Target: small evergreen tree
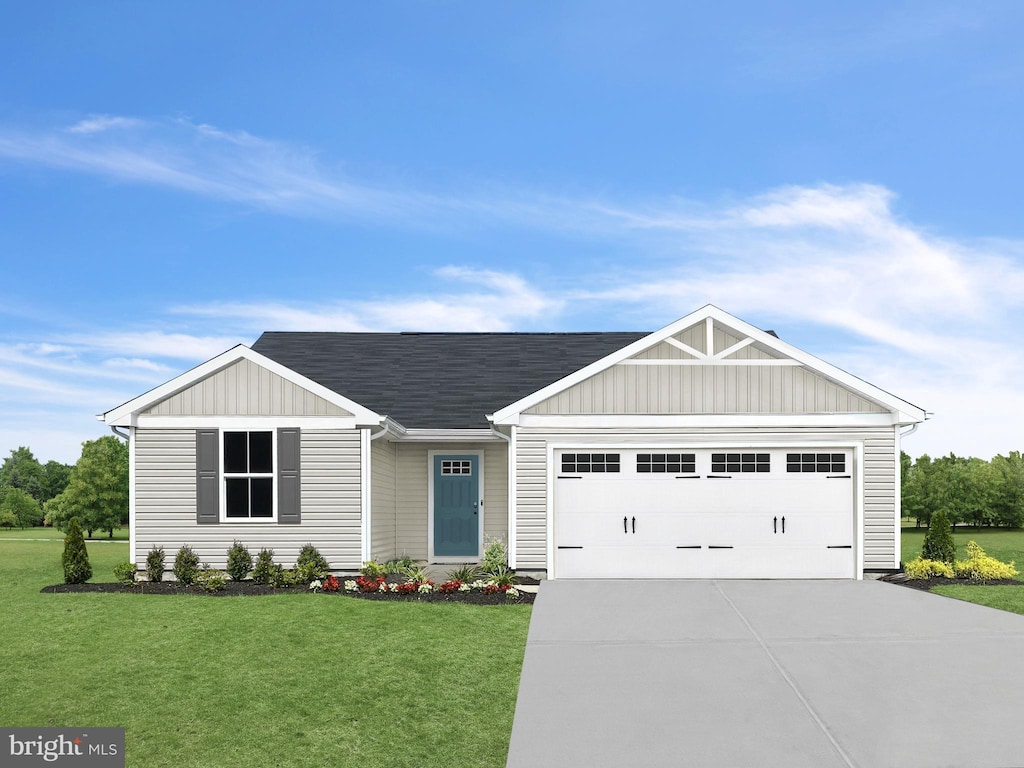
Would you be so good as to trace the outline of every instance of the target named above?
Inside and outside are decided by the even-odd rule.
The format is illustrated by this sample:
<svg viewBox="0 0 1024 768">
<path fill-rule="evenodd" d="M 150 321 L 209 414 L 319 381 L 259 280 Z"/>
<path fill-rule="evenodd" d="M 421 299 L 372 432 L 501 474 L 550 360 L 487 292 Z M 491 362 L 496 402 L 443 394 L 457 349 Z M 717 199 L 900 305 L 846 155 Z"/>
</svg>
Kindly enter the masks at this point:
<svg viewBox="0 0 1024 768">
<path fill-rule="evenodd" d="M 84 583 L 93 575 L 81 527 L 77 518 L 72 518 L 69 522 L 66 535 L 62 560 L 66 583 L 73 584 Z"/>
<path fill-rule="evenodd" d="M 926 559 L 953 564 L 955 557 L 955 545 L 946 509 L 941 509 L 932 516 L 929 527 L 924 539 L 921 556 Z"/>
<path fill-rule="evenodd" d="M 161 582 L 164 574 L 165 558 L 165 553 L 163 547 L 157 547 L 155 544 L 147 555 L 146 564 L 147 579 L 151 582 Z"/>
<path fill-rule="evenodd" d="M 262 548 L 258 554 L 253 571 L 253 581 L 257 584 L 263 585 L 272 583 L 276 569 L 273 560 L 273 549 Z"/>
<path fill-rule="evenodd" d="M 253 560 L 250 551 L 240 542 L 236 539 L 227 552 L 227 565 L 226 570 L 232 580 L 237 581 L 244 580 L 247 574 L 252 570 L 253 564 Z"/>
<path fill-rule="evenodd" d="M 296 565 L 296 570 L 301 581 L 305 583 L 317 579 L 325 579 L 329 572 L 329 564 L 312 543 L 306 543 L 300 550 Z"/>
<path fill-rule="evenodd" d="M 177 581 L 185 585 L 189 585 L 195 582 L 198 573 L 200 569 L 200 562 L 198 557 L 192 548 L 188 545 L 183 545 L 177 552 L 172 570 Z"/>
</svg>

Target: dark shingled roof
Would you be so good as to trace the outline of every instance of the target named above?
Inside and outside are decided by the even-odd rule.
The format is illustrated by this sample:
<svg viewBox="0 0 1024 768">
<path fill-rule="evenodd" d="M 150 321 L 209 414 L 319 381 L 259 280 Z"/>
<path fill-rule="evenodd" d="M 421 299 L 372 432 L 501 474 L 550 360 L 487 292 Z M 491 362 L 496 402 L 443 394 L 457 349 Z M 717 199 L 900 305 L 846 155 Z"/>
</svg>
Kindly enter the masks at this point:
<svg viewBox="0 0 1024 768">
<path fill-rule="evenodd" d="M 251 346 L 255 351 L 380 414 L 388 415 L 407 428 L 487 428 L 486 416 L 649 334 L 636 332 L 581 333 L 348 333 L 266 332 Z"/>
</svg>

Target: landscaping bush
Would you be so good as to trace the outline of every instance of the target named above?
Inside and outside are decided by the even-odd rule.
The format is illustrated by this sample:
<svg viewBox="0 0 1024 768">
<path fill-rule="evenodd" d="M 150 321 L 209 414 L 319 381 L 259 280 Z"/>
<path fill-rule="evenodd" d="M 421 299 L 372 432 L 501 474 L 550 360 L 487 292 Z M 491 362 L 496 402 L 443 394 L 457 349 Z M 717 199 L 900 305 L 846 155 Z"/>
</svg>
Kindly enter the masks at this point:
<svg viewBox="0 0 1024 768">
<path fill-rule="evenodd" d="M 489 582 L 505 589 L 512 587 L 515 583 L 515 576 L 514 572 L 503 565 L 486 574 Z"/>
<path fill-rule="evenodd" d="M 1011 579 L 1018 574 L 1014 562 L 1006 563 L 987 555 L 981 547 L 974 540 L 967 543 L 967 559 L 955 563 L 954 569 L 957 577 L 981 582 L 1004 579 Z"/>
<path fill-rule="evenodd" d="M 134 564 L 127 562 L 121 562 L 114 566 L 113 573 L 118 582 L 125 585 L 134 585 L 136 582 L 136 574 L 137 570 Z"/>
<path fill-rule="evenodd" d="M 227 579 L 227 574 L 223 571 L 204 567 L 204 569 L 199 571 L 196 575 L 195 583 L 204 590 L 210 592 L 216 592 L 225 590 Z"/>
<path fill-rule="evenodd" d="M 271 585 L 278 588 L 292 586 L 300 582 L 298 574 L 295 569 L 285 569 L 279 564 L 275 564 L 272 572 Z"/>
<path fill-rule="evenodd" d="M 405 568 L 402 572 L 402 576 L 404 576 L 407 582 L 419 584 L 428 582 L 429 578 L 425 568 L 422 566 L 413 565 Z"/>
<path fill-rule="evenodd" d="M 481 575 L 481 569 L 475 565 L 466 564 L 453 569 L 448 572 L 447 577 L 449 581 L 457 581 L 463 583 L 471 583 L 477 580 Z"/>
<path fill-rule="evenodd" d="M 176 554 L 172 570 L 175 577 L 178 581 L 186 585 L 194 583 L 199 572 L 200 568 L 199 558 L 194 551 L 189 545 L 183 545 Z"/>
<path fill-rule="evenodd" d="M 415 561 L 407 554 L 404 554 L 400 557 L 392 560 L 384 564 L 385 574 L 401 574 L 406 572 L 406 570 L 416 565 Z"/>
<path fill-rule="evenodd" d="M 273 561 L 273 550 L 262 548 L 258 554 L 253 569 L 253 581 L 257 584 L 264 585 L 273 583 L 275 571 L 281 569 Z"/>
<path fill-rule="evenodd" d="M 161 582 L 164 574 L 165 559 L 165 555 L 163 547 L 158 547 L 154 545 L 147 556 L 146 563 L 146 567 L 147 579 L 151 582 Z"/>
<path fill-rule="evenodd" d="M 227 563 L 226 570 L 233 581 L 240 581 L 244 580 L 253 567 L 253 559 L 248 549 L 236 539 L 227 551 Z"/>
<path fill-rule="evenodd" d="M 948 563 L 927 559 L 920 556 L 904 565 L 904 571 L 908 579 L 915 580 L 922 580 L 934 577 L 939 577 L 954 578 L 954 569 Z"/>
<path fill-rule="evenodd" d="M 483 560 L 481 564 L 481 570 L 486 574 L 491 574 L 506 567 L 507 563 L 507 550 L 503 542 L 499 539 L 492 539 L 487 545 L 484 554 Z"/>
<path fill-rule="evenodd" d="M 85 583 L 92 576 L 92 572 L 82 530 L 77 517 L 72 517 L 69 523 L 65 538 L 62 561 L 65 578 L 65 582 L 71 584 Z"/>
<path fill-rule="evenodd" d="M 299 577 L 299 582 L 308 583 L 317 579 L 321 580 L 327 576 L 329 571 L 329 564 L 312 543 L 307 543 L 301 548 L 295 569 Z"/>
<path fill-rule="evenodd" d="M 930 560 L 953 564 L 955 557 L 955 545 L 947 513 L 944 509 L 941 509 L 932 516 L 928 531 L 925 536 L 922 548 L 921 557 Z"/>
<path fill-rule="evenodd" d="M 375 579 L 378 577 L 385 577 L 390 573 L 399 573 L 398 569 L 391 570 L 392 566 L 395 561 L 382 565 L 372 560 L 367 562 L 359 570 L 360 573 L 370 579 Z"/>
</svg>

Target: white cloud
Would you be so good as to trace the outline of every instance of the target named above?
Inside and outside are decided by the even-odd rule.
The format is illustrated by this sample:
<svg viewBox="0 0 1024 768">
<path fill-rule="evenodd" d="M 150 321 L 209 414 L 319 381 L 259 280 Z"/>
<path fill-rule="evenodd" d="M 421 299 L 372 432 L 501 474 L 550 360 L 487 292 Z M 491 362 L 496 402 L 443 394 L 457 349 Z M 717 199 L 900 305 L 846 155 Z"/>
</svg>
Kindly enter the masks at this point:
<svg viewBox="0 0 1024 768">
<path fill-rule="evenodd" d="M 66 130 L 70 133 L 77 134 L 94 134 L 116 129 L 125 129 L 138 127 L 144 124 L 140 120 L 126 117 L 105 115 L 95 115 L 80 121 Z"/>
</svg>

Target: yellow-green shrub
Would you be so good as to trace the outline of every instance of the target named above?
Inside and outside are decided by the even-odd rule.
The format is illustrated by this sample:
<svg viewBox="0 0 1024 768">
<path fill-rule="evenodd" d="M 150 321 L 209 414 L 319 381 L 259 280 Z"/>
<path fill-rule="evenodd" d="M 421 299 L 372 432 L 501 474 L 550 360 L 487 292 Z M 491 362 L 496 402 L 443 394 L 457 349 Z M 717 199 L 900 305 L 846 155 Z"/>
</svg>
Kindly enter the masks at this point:
<svg viewBox="0 0 1024 768">
<path fill-rule="evenodd" d="M 904 571 L 908 579 L 917 580 L 921 580 L 936 577 L 941 577 L 954 578 L 954 569 L 949 564 L 939 561 L 926 559 L 919 556 L 913 560 L 904 565 Z"/>
<path fill-rule="evenodd" d="M 968 559 L 961 561 L 956 561 L 954 568 L 957 577 L 969 579 L 973 581 L 987 581 L 1003 579 L 1011 579 L 1018 574 L 1013 561 L 1008 564 L 987 555 L 981 547 L 974 540 L 967 543 Z"/>
</svg>

